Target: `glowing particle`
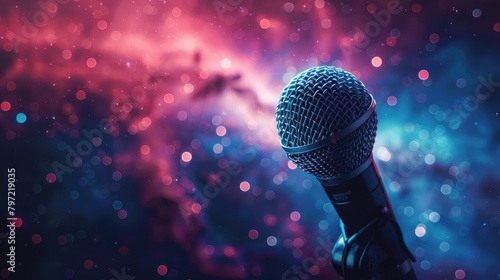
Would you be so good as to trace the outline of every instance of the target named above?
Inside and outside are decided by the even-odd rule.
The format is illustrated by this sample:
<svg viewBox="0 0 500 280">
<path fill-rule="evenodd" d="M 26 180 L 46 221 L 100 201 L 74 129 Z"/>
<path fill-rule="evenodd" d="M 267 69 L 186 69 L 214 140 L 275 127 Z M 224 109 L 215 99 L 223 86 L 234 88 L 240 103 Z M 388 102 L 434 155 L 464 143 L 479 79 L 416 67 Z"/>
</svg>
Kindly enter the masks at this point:
<svg viewBox="0 0 500 280">
<path fill-rule="evenodd" d="M 429 215 L 429 220 L 434 223 L 437 223 L 440 219 L 440 214 L 437 212 L 431 212 Z"/>
<path fill-rule="evenodd" d="M 72 52 L 69 50 L 63 50 L 62 53 L 62 57 L 65 59 L 70 59 L 72 56 Z"/>
<path fill-rule="evenodd" d="M 294 9 L 294 4 L 290 2 L 288 2 L 284 4 L 283 9 L 287 12 L 289 13 L 293 11 Z"/>
<path fill-rule="evenodd" d="M 295 211 L 293 211 L 292 213 L 291 211 L 290 218 L 291 220 L 296 222 L 300 220 L 301 216 L 299 212 Z"/>
<path fill-rule="evenodd" d="M 106 157 L 103 157 L 102 161 L 105 166 L 109 166 L 112 162 L 112 158 L 108 156 L 104 156 Z"/>
<path fill-rule="evenodd" d="M 152 121 L 149 117 L 145 117 L 141 120 L 141 124 L 146 127 L 149 127 L 151 125 Z"/>
<path fill-rule="evenodd" d="M 224 253 L 227 257 L 231 257 L 234 256 L 235 252 L 234 248 L 231 246 L 226 246 L 224 249 Z"/>
<path fill-rule="evenodd" d="M 64 236 L 59 236 L 57 239 L 57 243 L 60 245 L 65 245 L 67 241 L 66 237 Z"/>
<path fill-rule="evenodd" d="M 415 231 L 415 235 L 418 237 L 423 237 L 426 233 L 426 228 L 424 224 L 420 224 L 416 227 Z"/>
<path fill-rule="evenodd" d="M 458 80 L 457 78 L 456 84 L 458 88 L 463 88 L 465 87 L 467 83 L 465 79 L 461 78 L 459 78 Z"/>
<path fill-rule="evenodd" d="M 181 16 L 182 12 L 180 8 L 173 8 L 172 10 L 172 14 L 174 17 L 178 17 Z"/>
<path fill-rule="evenodd" d="M 181 75 L 180 79 L 182 83 L 188 83 L 190 81 L 190 77 L 189 75 L 184 73 L 184 74 Z"/>
<path fill-rule="evenodd" d="M 81 90 L 78 90 L 76 93 L 76 98 L 79 100 L 84 100 L 86 98 L 86 94 L 85 91 Z"/>
<path fill-rule="evenodd" d="M 319 274 L 320 270 L 320 269 L 317 265 L 313 265 L 309 268 L 309 272 L 311 275 L 315 275 L 315 276 Z"/>
<path fill-rule="evenodd" d="M 46 175 L 46 181 L 49 183 L 54 183 L 56 179 L 56 175 L 54 173 L 50 173 Z"/>
<path fill-rule="evenodd" d="M 122 208 L 123 204 L 120 200 L 114 200 L 112 204 L 113 209 L 118 211 L 119 210 Z"/>
<path fill-rule="evenodd" d="M 106 29 L 108 25 L 106 21 L 104 20 L 99 20 L 97 25 L 98 29 L 103 30 L 105 30 Z"/>
<path fill-rule="evenodd" d="M 388 148 L 383 147 L 379 147 L 377 151 L 377 158 L 381 160 L 386 162 L 390 160 L 391 158 L 391 153 L 386 149 Z"/>
<path fill-rule="evenodd" d="M 441 242 L 439 247 L 442 252 L 448 252 L 450 248 L 450 246 L 448 242 Z"/>
<path fill-rule="evenodd" d="M 114 181 L 118 181 L 121 180 L 122 176 L 122 173 L 118 171 L 114 171 L 112 174 L 112 177 Z"/>
<path fill-rule="evenodd" d="M 222 118 L 219 116 L 216 116 L 212 117 L 212 123 L 215 125 L 220 125 L 222 122 Z"/>
<path fill-rule="evenodd" d="M 425 160 L 426 164 L 431 165 L 435 163 L 435 156 L 432 154 L 428 154 L 425 156 Z"/>
<path fill-rule="evenodd" d="M 18 216 L 15 222 L 15 226 L 16 228 L 20 228 L 22 226 L 23 222 L 23 220 L 19 217 Z"/>
<path fill-rule="evenodd" d="M 70 192 L 70 198 L 74 200 L 77 200 L 79 196 L 79 192 L 74 190 Z"/>
<path fill-rule="evenodd" d="M 332 212 L 334 208 L 332 204 L 330 203 L 325 203 L 323 206 L 323 210 L 327 213 L 328 213 Z"/>
<path fill-rule="evenodd" d="M 423 260 L 420 265 L 423 270 L 429 270 L 431 266 L 431 263 L 427 260 Z"/>
<path fill-rule="evenodd" d="M 436 33 L 432 33 L 429 37 L 430 42 L 434 43 L 434 44 L 438 42 L 439 42 L 440 38 L 440 36 Z"/>
<path fill-rule="evenodd" d="M 92 42 L 90 40 L 86 39 L 84 40 L 83 40 L 81 44 L 84 49 L 90 49 L 92 46 Z"/>
<path fill-rule="evenodd" d="M 406 206 L 404 209 L 404 214 L 409 217 L 411 217 L 414 213 L 414 208 L 410 206 Z"/>
<path fill-rule="evenodd" d="M 67 29 L 69 32 L 73 33 L 77 32 L 78 28 L 79 27 L 75 24 L 73 23 L 69 23 L 71 24 L 68 24 Z"/>
<path fill-rule="evenodd" d="M 186 151 L 187 152 L 183 152 L 181 156 L 181 159 L 185 162 L 190 162 L 192 159 L 192 155 L 191 153 Z"/>
<path fill-rule="evenodd" d="M 500 22 L 499 22 L 495 24 L 494 27 L 494 31 L 499 32 L 500 32 Z"/>
<path fill-rule="evenodd" d="M 255 130 L 258 126 L 258 125 L 257 121 L 253 120 L 249 120 L 247 124 L 247 127 L 251 130 Z"/>
<path fill-rule="evenodd" d="M 395 106 L 397 103 L 397 98 L 394 96 L 389 96 L 387 99 L 387 101 L 388 105 L 393 106 Z"/>
<path fill-rule="evenodd" d="M 175 99 L 173 95 L 169 93 L 165 94 L 163 99 L 165 103 L 169 104 L 173 103 L 173 102 Z"/>
<path fill-rule="evenodd" d="M 329 19 L 323 19 L 321 22 L 321 26 L 326 29 L 330 28 L 331 26 L 331 20 Z"/>
<path fill-rule="evenodd" d="M 395 28 L 390 31 L 390 36 L 391 36 L 397 39 L 398 38 L 399 38 L 401 33 L 399 29 Z"/>
<path fill-rule="evenodd" d="M 122 255 L 126 255 L 128 253 L 128 249 L 127 246 L 121 246 L 119 249 L 120 254 Z"/>
<path fill-rule="evenodd" d="M 480 9 L 474 9 L 472 13 L 473 17 L 477 18 L 481 16 L 482 14 L 482 10 Z"/>
<path fill-rule="evenodd" d="M 201 70 L 203 71 L 200 71 L 199 75 L 200 79 L 207 79 L 209 76 L 209 72 L 205 70 Z"/>
<path fill-rule="evenodd" d="M 304 243 L 304 242 L 302 238 L 295 238 L 293 242 L 293 246 L 300 249 L 301 248 L 303 247 Z"/>
<path fill-rule="evenodd" d="M 191 146 L 193 149 L 197 149 L 199 148 L 201 144 L 200 140 L 196 139 L 193 139 L 191 142 Z"/>
<path fill-rule="evenodd" d="M 223 146 L 220 144 L 218 143 L 213 146 L 213 151 L 217 154 L 218 154 L 222 153 L 223 149 Z"/>
<path fill-rule="evenodd" d="M 301 258 L 302 258 L 303 254 L 302 250 L 297 248 L 295 248 L 293 252 L 293 256 L 298 259 Z"/>
<path fill-rule="evenodd" d="M 42 238 L 39 234 L 34 234 L 32 237 L 32 243 L 35 244 L 39 244 L 41 242 Z"/>
<path fill-rule="evenodd" d="M 290 34 L 289 39 L 292 42 L 298 42 L 300 39 L 300 35 L 298 33 L 294 32 Z"/>
<path fill-rule="evenodd" d="M 459 269 L 455 271 L 455 277 L 458 279 L 464 279 L 465 277 L 465 271 L 461 269 Z"/>
<path fill-rule="evenodd" d="M 197 214 L 198 213 L 200 212 L 202 208 L 200 204 L 198 203 L 193 203 L 191 206 L 191 210 L 192 212 Z"/>
<path fill-rule="evenodd" d="M 167 274 L 168 270 L 166 266 L 164 265 L 159 265 L 157 268 L 157 273 L 161 276 L 163 276 Z"/>
<path fill-rule="evenodd" d="M 325 1 L 323 0 L 316 0 L 315 3 L 316 8 L 320 9 L 324 7 L 325 3 Z"/>
<path fill-rule="evenodd" d="M 183 121 L 187 119 L 187 113 L 184 111 L 182 110 L 178 112 L 177 117 L 179 120 Z"/>
<path fill-rule="evenodd" d="M 420 70 L 418 73 L 419 80 L 420 78 L 423 81 L 428 79 L 429 78 L 429 74 L 427 70 L 423 69 L 424 70 Z"/>
<path fill-rule="evenodd" d="M 97 64 L 97 62 L 95 58 L 88 58 L 86 62 L 86 65 L 90 68 L 94 68 Z"/>
<path fill-rule="evenodd" d="M 253 229 L 249 231 L 248 235 L 250 239 L 254 240 L 258 238 L 258 234 L 259 235 L 257 230 Z"/>
<path fill-rule="evenodd" d="M 376 56 L 372 58 L 371 62 L 374 67 L 380 67 L 382 64 L 382 59 L 380 57 Z"/>
<path fill-rule="evenodd" d="M 433 104 L 429 106 L 429 112 L 434 115 L 436 115 L 439 111 L 440 113 L 439 106 L 435 104 L 434 104 Z"/>
<path fill-rule="evenodd" d="M 7 83 L 7 89 L 10 91 L 14 91 L 16 88 L 17 87 L 15 82 L 11 81 L 10 81 L 8 82 Z"/>
<path fill-rule="evenodd" d="M 376 5 L 372 3 L 372 4 L 367 5 L 367 11 L 370 13 L 375 13 L 377 11 L 377 7 Z"/>
<path fill-rule="evenodd" d="M 457 176 L 459 172 L 459 168 L 456 166 L 451 166 L 449 169 L 449 174 L 452 176 Z"/>
<path fill-rule="evenodd" d="M 329 226 L 329 223 L 325 220 L 321 220 L 318 225 L 318 227 L 322 230 L 327 230 Z"/>
<path fill-rule="evenodd" d="M 142 145 L 140 149 L 141 154 L 144 155 L 148 155 L 150 152 L 150 147 L 147 145 Z"/>
<path fill-rule="evenodd" d="M 192 93 L 194 90 L 194 85 L 190 83 L 186 83 L 184 86 L 184 92 L 188 94 Z"/>
<path fill-rule="evenodd" d="M 386 41 L 387 45 L 390 46 L 395 46 L 397 42 L 397 39 L 394 37 L 391 36 L 387 38 Z"/>
<path fill-rule="evenodd" d="M 290 160 L 289 160 L 287 164 L 287 165 L 289 169 L 294 170 L 297 168 L 297 165 Z"/>
<path fill-rule="evenodd" d="M 47 10 L 48 11 L 53 14 L 57 12 L 58 8 L 58 5 L 54 3 L 50 3 L 46 6 Z"/>
<path fill-rule="evenodd" d="M 222 68 L 227 69 L 231 67 L 231 60 L 227 58 L 225 58 L 221 60 L 220 64 Z"/>
<path fill-rule="evenodd" d="M 270 246 L 275 246 L 277 244 L 277 240 L 276 237 L 272 236 L 269 236 L 267 239 L 267 244 Z"/>
<path fill-rule="evenodd" d="M 121 37 L 121 32 L 115 30 L 115 31 L 112 32 L 110 36 L 111 36 L 111 39 L 116 41 L 120 39 Z"/>
<path fill-rule="evenodd" d="M 163 175 L 162 182 L 165 185 L 170 185 L 173 181 L 171 176 L 165 175 L 164 177 Z"/>
<path fill-rule="evenodd" d="M 69 117 L 69 121 L 71 124 L 75 124 L 79 122 L 78 121 L 79 119 L 77 115 L 73 114 L 72 113 Z"/>
<path fill-rule="evenodd" d="M 259 24 L 262 29 L 268 29 L 271 25 L 270 21 L 267 19 L 264 19 L 260 20 Z"/>
<path fill-rule="evenodd" d="M 312 8 L 310 4 L 306 3 L 305 3 L 303 4 L 302 4 L 301 8 L 304 13 L 308 13 L 310 12 Z"/>
<path fill-rule="evenodd" d="M 244 181 L 240 183 L 240 190 L 244 192 L 247 192 L 250 188 L 250 184 L 248 182 Z"/>
<path fill-rule="evenodd" d="M 87 269 L 91 269 L 93 266 L 94 265 L 92 260 L 85 260 L 84 263 L 84 267 Z"/>
<path fill-rule="evenodd" d="M 119 210 L 118 213 L 118 217 L 123 220 L 124 219 L 128 216 L 128 215 L 127 211 L 126 211 L 122 209 L 123 210 Z"/>
<path fill-rule="evenodd" d="M 27 116 L 23 113 L 18 113 L 16 116 L 16 121 L 21 124 L 26 122 L 27 118 Z"/>
<path fill-rule="evenodd" d="M 7 101 L 3 101 L 5 102 L 2 102 L 0 106 L 1 110 L 6 112 L 10 110 L 11 108 L 11 104 Z"/>
<path fill-rule="evenodd" d="M 422 6 L 418 3 L 416 3 L 412 5 L 412 10 L 414 13 L 418 13 L 421 12 L 422 8 Z"/>
<path fill-rule="evenodd" d="M 447 184 L 443 184 L 440 189 L 441 193 L 445 195 L 449 195 L 451 192 L 451 186 Z"/>
<path fill-rule="evenodd" d="M 412 151 L 417 151 L 419 148 L 419 143 L 416 141 L 411 141 L 408 146 L 410 147 L 408 148 Z"/>
<path fill-rule="evenodd" d="M 219 136 L 224 136 L 226 133 L 226 128 L 223 126 L 218 126 L 216 129 L 216 134 Z"/>
<path fill-rule="evenodd" d="M 147 15 L 153 15 L 157 13 L 157 8 L 151 5 L 146 5 L 145 7 L 144 5 L 143 12 Z"/>
</svg>

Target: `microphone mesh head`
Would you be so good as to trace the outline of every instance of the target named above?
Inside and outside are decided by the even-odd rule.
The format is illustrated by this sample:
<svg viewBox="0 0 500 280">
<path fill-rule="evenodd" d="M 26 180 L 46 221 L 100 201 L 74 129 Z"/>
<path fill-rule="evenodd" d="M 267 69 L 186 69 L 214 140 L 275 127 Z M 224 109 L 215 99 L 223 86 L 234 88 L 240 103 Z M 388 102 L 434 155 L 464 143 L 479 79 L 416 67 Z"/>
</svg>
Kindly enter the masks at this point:
<svg viewBox="0 0 500 280">
<path fill-rule="evenodd" d="M 327 138 L 359 119 L 371 106 L 372 98 L 365 86 L 352 74 L 341 69 L 329 66 L 322 66 L 308 69 L 296 75 L 284 89 L 280 97 L 276 112 L 277 127 L 282 146 L 287 147 L 298 147 L 314 143 Z M 368 119 L 351 133 L 326 146 L 305 153 L 287 153 L 288 157 L 301 169 L 321 179 L 331 179 L 347 174 L 359 167 L 370 157 L 375 140 L 377 125 L 377 117 L 375 111 Z"/>
</svg>

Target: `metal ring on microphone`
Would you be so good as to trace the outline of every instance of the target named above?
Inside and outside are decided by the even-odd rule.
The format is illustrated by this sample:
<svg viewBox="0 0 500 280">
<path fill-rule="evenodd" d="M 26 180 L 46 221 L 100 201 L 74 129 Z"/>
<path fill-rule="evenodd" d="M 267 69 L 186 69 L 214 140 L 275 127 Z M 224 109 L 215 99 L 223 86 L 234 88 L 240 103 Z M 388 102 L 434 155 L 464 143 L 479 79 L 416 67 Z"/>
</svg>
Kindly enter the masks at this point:
<svg viewBox="0 0 500 280">
<path fill-rule="evenodd" d="M 373 161 L 373 154 L 371 154 L 369 158 L 362 164 L 359 167 L 352 171 L 346 174 L 344 174 L 340 176 L 332 178 L 319 178 L 318 176 L 318 180 L 325 186 L 335 186 L 355 177 L 360 174 L 370 166 L 370 165 Z"/>
<path fill-rule="evenodd" d="M 292 154 L 304 153 L 330 145 L 331 143 L 335 143 L 339 140 L 355 130 L 359 127 L 366 121 L 368 120 L 375 111 L 376 102 L 371 94 L 370 95 L 372 101 L 370 106 L 366 112 L 358 119 L 346 127 L 340 130 L 329 137 L 321 140 L 314 143 L 302 146 L 296 147 L 286 147 L 282 145 L 283 150 L 287 153 Z"/>
</svg>

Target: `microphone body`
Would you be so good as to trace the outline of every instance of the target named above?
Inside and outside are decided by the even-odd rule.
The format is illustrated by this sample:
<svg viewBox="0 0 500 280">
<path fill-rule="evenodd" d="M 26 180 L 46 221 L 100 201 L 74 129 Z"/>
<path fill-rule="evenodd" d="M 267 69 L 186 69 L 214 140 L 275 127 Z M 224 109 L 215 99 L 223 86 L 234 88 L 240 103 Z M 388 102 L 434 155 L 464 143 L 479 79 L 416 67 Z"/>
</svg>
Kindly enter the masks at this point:
<svg viewBox="0 0 500 280">
<path fill-rule="evenodd" d="M 342 234 L 332 252 L 332 262 L 336 271 L 346 279 L 416 279 L 410 262 L 415 260 L 405 244 L 401 231 L 398 225 L 377 168 L 375 163 L 371 159 L 368 167 L 358 175 L 341 183 L 332 184 L 327 181 L 320 180 L 326 193 L 330 199 L 341 221 Z"/>
<path fill-rule="evenodd" d="M 323 66 L 309 69 L 294 77 L 283 91 L 276 112 L 277 126 L 282 146 L 287 155 L 298 167 L 315 176 L 322 185 L 340 218 L 342 234 L 339 238 L 332 252 L 332 263 L 337 273 L 345 279 L 417 279 L 411 266 L 415 259 L 405 244 L 402 233 L 396 219 L 372 155 L 376 132 L 377 118 L 374 99 L 361 82 L 351 74 L 339 68 Z"/>
</svg>

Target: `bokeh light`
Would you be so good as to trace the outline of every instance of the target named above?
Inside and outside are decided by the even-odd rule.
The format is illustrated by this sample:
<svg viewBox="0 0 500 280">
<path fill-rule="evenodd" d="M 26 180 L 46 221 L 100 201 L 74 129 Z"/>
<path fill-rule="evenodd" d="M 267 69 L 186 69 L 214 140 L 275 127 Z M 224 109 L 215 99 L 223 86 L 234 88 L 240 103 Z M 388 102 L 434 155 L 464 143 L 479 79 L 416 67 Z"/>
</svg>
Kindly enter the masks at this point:
<svg viewBox="0 0 500 280">
<path fill-rule="evenodd" d="M 376 56 L 372 58 L 371 62 L 374 67 L 380 67 L 382 64 L 382 59 L 380 57 Z"/>
<path fill-rule="evenodd" d="M 420 80 L 424 81 L 428 79 L 429 77 L 429 72 L 427 70 L 423 69 L 424 70 L 420 70 L 418 73 L 418 76 Z"/>
</svg>

